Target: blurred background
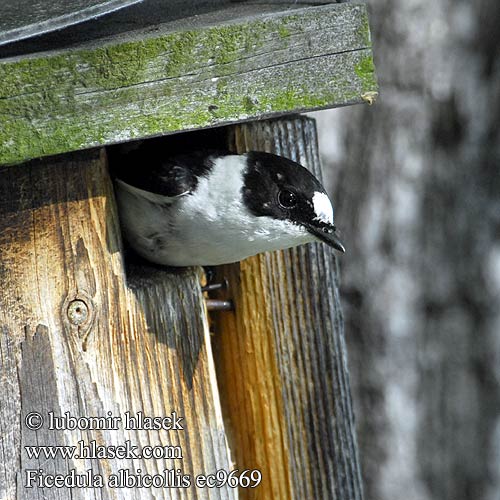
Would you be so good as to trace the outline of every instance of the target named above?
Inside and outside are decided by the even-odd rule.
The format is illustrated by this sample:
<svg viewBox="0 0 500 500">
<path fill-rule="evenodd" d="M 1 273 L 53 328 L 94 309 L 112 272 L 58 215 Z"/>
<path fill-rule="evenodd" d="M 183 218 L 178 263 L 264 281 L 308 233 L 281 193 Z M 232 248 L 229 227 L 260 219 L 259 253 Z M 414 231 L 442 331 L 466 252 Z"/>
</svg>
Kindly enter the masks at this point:
<svg viewBox="0 0 500 500">
<path fill-rule="evenodd" d="M 500 500 L 500 0 L 368 0 L 380 94 L 375 106 L 355 106 L 316 113 L 326 182 L 336 205 L 336 221 L 348 252 L 340 258 L 341 284 L 351 380 L 366 500 Z M 197 2 L 175 0 L 180 15 Z M 102 32 L 104 24 L 95 23 L 95 29 Z"/>
<path fill-rule="evenodd" d="M 348 251 L 340 260 L 347 343 L 366 500 L 500 500 L 500 2 L 496 0 L 419 0 L 371 0 L 370 5 L 373 42 L 381 96 L 373 107 L 359 106 L 316 113 L 327 182 L 336 205 L 336 219 Z"/>
</svg>

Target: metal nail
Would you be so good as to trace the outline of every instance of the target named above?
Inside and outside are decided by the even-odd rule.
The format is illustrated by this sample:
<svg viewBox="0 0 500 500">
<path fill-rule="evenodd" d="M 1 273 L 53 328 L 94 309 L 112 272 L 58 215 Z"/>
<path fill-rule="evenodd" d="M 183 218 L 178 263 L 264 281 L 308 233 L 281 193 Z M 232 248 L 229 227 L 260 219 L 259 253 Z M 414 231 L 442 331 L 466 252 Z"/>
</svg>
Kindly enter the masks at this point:
<svg viewBox="0 0 500 500">
<path fill-rule="evenodd" d="M 206 306 L 208 311 L 234 311 L 234 305 L 232 300 L 207 299 L 205 302 L 206 302 Z"/>
</svg>

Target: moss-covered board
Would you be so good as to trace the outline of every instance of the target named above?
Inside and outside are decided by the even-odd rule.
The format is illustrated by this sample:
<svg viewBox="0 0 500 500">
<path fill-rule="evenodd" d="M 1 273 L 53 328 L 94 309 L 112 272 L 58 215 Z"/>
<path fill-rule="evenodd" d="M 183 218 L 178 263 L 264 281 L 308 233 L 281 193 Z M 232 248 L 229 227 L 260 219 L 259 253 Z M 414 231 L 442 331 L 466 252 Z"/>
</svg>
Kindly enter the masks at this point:
<svg viewBox="0 0 500 500">
<path fill-rule="evenodd" d="M 362 4 L 348 3 L 283 10 L 283 5 L 265 8 L 261 5 L 237 5 L 208 15 L 156 26 L 146 31 L 94 42 L 63 50 L 0 60 L 0 165 L 21 162 L 27 159 L 179 131 L 213 126 L 286 113 L 331 107 L 371 101 L 377 90 L 366 7 Z"/>
</svg>

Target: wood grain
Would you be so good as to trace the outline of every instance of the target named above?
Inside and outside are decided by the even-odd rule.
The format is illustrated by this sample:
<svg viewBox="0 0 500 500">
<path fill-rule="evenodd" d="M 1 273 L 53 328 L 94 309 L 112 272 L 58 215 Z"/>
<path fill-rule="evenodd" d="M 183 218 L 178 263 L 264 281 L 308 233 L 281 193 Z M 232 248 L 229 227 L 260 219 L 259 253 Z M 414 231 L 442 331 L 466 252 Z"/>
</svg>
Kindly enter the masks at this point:
<svg viewBox="0 0 500 500">
<path fill-rule="evenodd" d="M 184 130 L 196 129 L 274 115 L 364 102 L 363 95 L 377 90 L 371 51 L 371 44 L 366 7 L 361 4 L 335 4 L 283 10 L 283 6 L 238 4 L 205 15 L 155 26 L 144 32 L 134 32 L 60 51 L 0 60 L 0 164 L 19 162 L 32 158 Z"/>
<path fill-rule="evenodd" d="M 235 301 L 235 312 L 216 315 L 216 333 L 214 337 L 217 371 L 222 404 L 234 459 L 238 468 L 256 467 L 263 471 L 263 483 L 259 489 L 240 491 L 240 498 L 256 499 L 279 498 L 363 499 L 355 435 L 341 310 L 338 292 L 337 264 L 331 249 L 318 243 L 279 252 L 262 254 L 234 265 L 224 266 L 219 273 L 229 279 L 229 297 Z M 321 177 L 314 120 L 303 117 L 253 123 L 235 127 L 231 145 L 238 151 L 263 150 L 292 158 L 311 169 L 317 176 Z"/>
<path fill-rule="evenodd" d="M 196 269 L 175 274 L 138 268 L 129 271 L 127 286 L 122 256 L 119 228 L 112 190 L 103 152 L 57 157 L 4 169 L 0 182 L 0 498 L 95 499 L 148 499 L 237 498 L 233 489 L 201 490 L 194 488 L 88 488 L 82 489 L 24 488 L 26 469 L 43 469 L 45 473 L 68 473 L 74 468 L 79 474 L 89 470 L 106 478 L 120 469 L 142 470 L 142 474 L 161 474 L 164 469 L 181 469 L 184 474 L 213 473 L 219 468 L 231 469 L 219 405 L 203 301 Z M 183 459 L 30 459 L 23 447 L 29 445 L 76 445 L 79 440 L 105 445 L 121 445 L 127 440 L 139 447 L 147 445 L 181 446 Z M 49 430 L 46 424 L 49 411 L 59 415 L 69 411 L 74 416 L 123 416 L 124 412 L 142 412 L 148 416 L 170 416 L 173 411 L 183 418 L 184 430 L 166 431 L 126 430 L 122 424 L 118 430 Z M 29 430 L 23 423 L 28 412 L 40 412 L 46 421 L 40 430 Z"/>
</svg>

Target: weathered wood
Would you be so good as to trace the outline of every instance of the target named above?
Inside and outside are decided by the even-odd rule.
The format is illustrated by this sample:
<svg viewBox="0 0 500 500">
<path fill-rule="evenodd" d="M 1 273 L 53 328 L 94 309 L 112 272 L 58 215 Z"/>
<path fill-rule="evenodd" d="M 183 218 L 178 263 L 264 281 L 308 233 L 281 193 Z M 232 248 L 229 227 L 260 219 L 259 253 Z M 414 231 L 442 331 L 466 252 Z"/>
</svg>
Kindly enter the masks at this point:
<svg viewBox="0 0 500 500">
<path fill-rule="evenodd" d="M 238 468 L 260 468 L 264 478 L 259 489 L 240 492 L 241 498 L 362 499 L 362 494 L 345 352 L 342 317 L 339 302 L 336 263 L 332 250 L 321 244 L 312 244 L 285 251 L 263 254 L 234 265 L 224 266 L 219 273 L 229 279 L 229 295 L 234 301 L 235 313 L 217 314 L 214 339 L 218 380 L 231 448 Z M 254 123 L 235 127 L 232 147 L 239 152 L 250 150 L 264 150 L 292 158 L 311 169 L 316 175 L 321 176 L 314 120 L 302 117 Z"/>
<path fill-rule="evenodd" d="M 0 57 L 13 57 L 69 48 L 91 41 L 114 37 L 128 33 L 131 29 L 135 31 L 153 29 L 159 25 L 180 19 L 197 16 L 219 10 L 225 5 L 229 5 L 231 0 L 174 0 L 141 0 L 140 2 L 101 17 L 97 17 L 90 22 L 82 23 L 31 38 L 0 46 Z"/>
<path fill-rule="evenodd" d="M 167 461 L 169 468 L 181 469 L 192 477 L 192 486 L 184 492 L 178 489 L 172 493 L 165 491 L 165 498 L 201 498 L 222 500 L 237 499 L 237 490 L 228 487 L 199 489 L 194 486 L 194 478 L 199 474 L 213 474 L 222 469 L 228 472 L 232 470 L 222 419 L 206 315 L 200 288 L 200 273 L 193 270 L 171 273 L 154 268 L 138 267 L 130 272 L 129 285 L 134 298 L 136 313 L 129 313 L 135 321 L 131 326 L 139 352 L 128 357 L 129 369 L 137 362 L 138 374 L 149 373 L 148 379 L 133 373 L 125 382 L 135 394 L 137 407 L 144 407 L 146 412 L 157 415 L 169 415 L 172 408 L 185 418 L 185 430 L 175 434 L 175 444 L 183 449 L 183 460 Z M 172 436 L 160 437 L 158 444 L 172 442 Z M 143 444 L 150 442 L 152 437 L 144 434 Z M 158 461 L 157 469 L 162 470 L 161 461 Z M 144 384 L 151 385 L 146 392 Z M 147 498 L 141 493 L 139 498 Z"/>
<path fill-rule="evenodd" d="M 162 474 L 164 470 L 181 469 L 184 474 L 212 473 L 219 469 L 231 469 L 222 424 L 199 277 L 196 271 L 169 274 L 156 269 L 153 275 L 137 269 L 129 275 L 130 287 L 126 287 L 117 215 L 103 153 L 93 152 L 49 159 L 3 169 L 0 183 L 0 499 L 35 498 L 59 499 L 235 498 L 234 489 L 200 490 L 196 488 L 76 488 L 71 490 L 54 488 L 26 488 L 26 469 L 43 469 L 45 473 L 67 474 L 73 469 L 82 474 L 89 469 L 106 480 L 120 469 L 142 470 L 142 474 Z M 183 458 L 169 459 L 30 459 L 23 447 L 31 445 L 76 445 L 82 439 L 86 445 L 95 440 L 98 445 L 121 445 L 127 440 L 140 449 L 146 445 L 180 446 Z M 73 416 L 122 417 L 127 410 L 133 415 L 140 410 L 147 416 L 169 417 L 174 410 L 182 418 L 183 430 L 126 430 L 122 421 L 117 430 L 48 430 L 48 414 L 51 410 L 58 416 L 68 411 Z M 39 412 L 45 420 L 40 430 L 29 430 L 23 421 L 30 412 Z"/>
<path fill-rule="evenodd" d="M 2 18 L 0 22 L 0 45 L 24 38 L 36 36 L 46 32 L 95 18 L 136 3 L 141 0 L 74 0 L 70 3 L 58 0 L 49 2 L 42 0 L 2 0 Z"/>
<path fill-rule="evenodd" d="M 296 6 L 309 5 L 316 5 L 338 3 L 342 3 L 342 0 L 298 0 L 292 5 Z M 249 3 L 256 4 L 284 4 L 288 6 L 291 6 L 290 0 L 230 0 L 236 3 L 237 2 L 244 2 L 248 1 Z"/>
<path fill-rule="evenodd" d="M 30 158 L 182 130 L 194 129 L 279 114 L 358 103 L 376 90 L 366 7 L 359 4 L 336 4 L 279 11 L 284 7 L 242 4 L 202 16 L 158 26 L 152 30 L 83 45 L 75 49 L 0 60 L 0 164 L 19 162 Z"/>
</svg>

